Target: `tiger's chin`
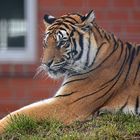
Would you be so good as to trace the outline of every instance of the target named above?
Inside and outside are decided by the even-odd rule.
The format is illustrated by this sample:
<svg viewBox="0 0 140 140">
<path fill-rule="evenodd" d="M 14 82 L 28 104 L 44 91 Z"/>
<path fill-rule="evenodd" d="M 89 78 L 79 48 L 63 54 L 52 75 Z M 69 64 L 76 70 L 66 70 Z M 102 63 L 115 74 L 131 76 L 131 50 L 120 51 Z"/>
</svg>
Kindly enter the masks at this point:
<svg viewBox="0 0 140 140">
<path fill-rule="evenodd" d="M 59 73 L 60 72 L 55 73 L 51 72 L 48 72 L 48 76 L 53 79 L 59 79 L 65 76 L 65 74 Z"/>
<path fill-rule="evenodd" d="M 56 71 L 48 70 L 48 74 L 50 78 L 55 79 L 59 79 L 67 75 L 66 72 L 67 71 L 61 70 Z"/>
</svg>

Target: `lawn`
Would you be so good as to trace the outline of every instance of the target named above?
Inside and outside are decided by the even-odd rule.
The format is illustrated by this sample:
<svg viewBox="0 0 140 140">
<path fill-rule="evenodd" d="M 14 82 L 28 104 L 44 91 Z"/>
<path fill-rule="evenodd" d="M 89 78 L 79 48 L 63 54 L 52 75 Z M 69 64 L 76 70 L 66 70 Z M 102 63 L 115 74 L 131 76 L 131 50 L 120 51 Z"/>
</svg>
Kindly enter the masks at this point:
<svg viewBox="0 0 140 140">
<path fill-rule="evenodd" d="M 0 135 L 0 140 L 130 140 L 134 139 L 136 140 L 140 140 L 140 116 L 128 115 L 122 113 L 112 114 L 107 113 L 97 117 L 85 122 L 76 122 L 68 126 L 66 126 L 59 122 L 54 120 L 46 120 L 39 122 L 38 122 L 31 118 L 24 116 L 19 116 L 11 119 L 13 120 L 12 124 L 7 128 L 6 133 L 1 136 Z"/>
</svg>

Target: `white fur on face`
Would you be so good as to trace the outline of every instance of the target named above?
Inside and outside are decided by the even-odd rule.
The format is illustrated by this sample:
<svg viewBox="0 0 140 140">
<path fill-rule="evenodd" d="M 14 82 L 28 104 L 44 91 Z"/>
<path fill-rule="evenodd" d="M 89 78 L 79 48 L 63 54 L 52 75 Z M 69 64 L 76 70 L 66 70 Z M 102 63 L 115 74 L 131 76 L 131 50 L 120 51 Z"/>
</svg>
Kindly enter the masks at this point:
<svg viewBox="0 0 140 140">
<path fill-rule="evenodd" d="M 96 56 L 96 55 L 98 49 L 97 44 L 93 35 L 92 33 L 90 36 L 90 37 L 91 38 L 87 38 L 85 35 L 83 42 L 84 42 L 83 45 L 84 43 L 83 48 L 83 53 L 80 59 L 74 62 L 73 66 L 75 70 L 75 71 L 80 72 L 81 72 L 87 68 L 88 71 L 89 66 L 91 66 L 94 61 L 94 60 Z M 81 50 L 81 46 L 80 48 L 78 41 L 77 44 L 77 51 L 80 52 Z M 87 64 L 86 68 L 85 66 L 86 62 Z M 89 45 L 89 40 L 90 39 L 90 43 Z M 87 57 L 88 59 L 88 63 L 87 61 Z"/>
<path fill-rule="evenodd" d="M 60 31 L 56 33 L 56 38 L 57 42 L 59 42 L 63 40 L 67 40 L 68 38 L 67 34 L 65 30 L 60 30 Z"/>
</svg>

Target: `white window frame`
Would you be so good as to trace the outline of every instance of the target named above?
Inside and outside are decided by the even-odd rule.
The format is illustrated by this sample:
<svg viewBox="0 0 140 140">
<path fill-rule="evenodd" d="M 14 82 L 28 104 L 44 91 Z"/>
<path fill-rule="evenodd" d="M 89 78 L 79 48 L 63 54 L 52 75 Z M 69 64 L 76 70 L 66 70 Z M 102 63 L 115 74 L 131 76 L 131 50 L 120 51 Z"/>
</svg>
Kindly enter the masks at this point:
<svg viewBox="0 0 140 140">
<path fill-rule="evenodd" d="M 37 38 L 36 39 L 37 30 L 36 26 L 37 20 L 37 0 L 25 0 L 25 7 L 24 11 L 25 13 L 25 17 L 27 21 L 27 34 L 25 38 L 25 45 L 24 49 L 14 49 L 0 50 L 0 64 L 12 64 L 10 63 L 19 64 L 31 64 L 35 62 L 36 60 L 37 40 L 36 42 Z"/>
</svg>

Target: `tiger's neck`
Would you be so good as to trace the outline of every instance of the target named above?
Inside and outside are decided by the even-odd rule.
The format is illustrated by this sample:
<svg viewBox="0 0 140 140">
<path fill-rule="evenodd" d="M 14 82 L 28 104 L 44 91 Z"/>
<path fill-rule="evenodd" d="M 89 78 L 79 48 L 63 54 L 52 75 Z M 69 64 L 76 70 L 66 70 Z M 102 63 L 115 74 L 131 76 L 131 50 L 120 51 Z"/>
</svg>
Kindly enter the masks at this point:
<svg viewBox="0 0 140 140">
<path fill-rule="evenodd" d="M 119 63 L 118 61 L 120 58 L 121 48 L 118 48 L 119 43 L 121 44 L 122 42 L 116 38 L 113 34 L 108 33 L 100 27 L 95 23 L 92 30 L 94 38 L 94 39 L 96 42 L 98 49 L 94 58 L 94 62 L 92 67 L 87 71 L 82 73 L 78 73 L 70 76 L 65 77 L 65 79 L 58 93 L 58 94 L 65 93 L 63 94 L 68 93 L 68 95 L 74 92 L 76 92 L 77 87 L 81 86 L 82 84 L 83 88 L 83 92 L 85 90 L 87 90 L 87 84 L 92 85 L 93 89 L 90 90 L 93 91 L 97 89 L 94 87 L 98 87 L 108 81 L 109 81 L 109 77 L 111 76 L 113 77 L 119 68 L 120 61 Z M 92 46 L 94 47 L 94 43 Z M 95 42 L 93 41 L 92 41 L 93 43 Z M 119 51 L 120 53 L 118 53 Z M 69 90 L 70 88 L 70 92 Z M 75 90 L 72 90 L 73 89 Z"/>
<path fill-rule="evenodd" d="M 120 68 L 120 64 L 121 64 L 123 59 L 122 55 L 124 55 L 124 52 L 123 52 L 121 47 L 118 46 L 122 46 L 123 42 L 115 37 L 113 34 L 109 33 L 108 33 L 96 24 L 95 23 L 92 30 L 98 49 L 98 50 L 95 56 L 93 66 L 87 71 L 82 73 L 78 73 L 74 75 L 66 77 L 62 85 L 61 89 L 65 89 L 66 87 L 66 92 L 64 92 L 64 94 L 66 93 L 70 94 L 69 90 L 67 91 L 68 88 L 77 89 L 77 87 L 81 86 L 82 84 L 83 88 L 83 92 L 85 90 L 87 90 L 87 83 L 92 86 L 90 86 L 91 91 L 94 91 L 100 87 L 99 85 L 102 85 L 110 80 L 109 76 L 110 77 L 114 77 Z M 70 91 L 74 92 L 76 91 L 72 90 Z M 73 86 L 74 83 L 74 88 Z"/>
</svg>

